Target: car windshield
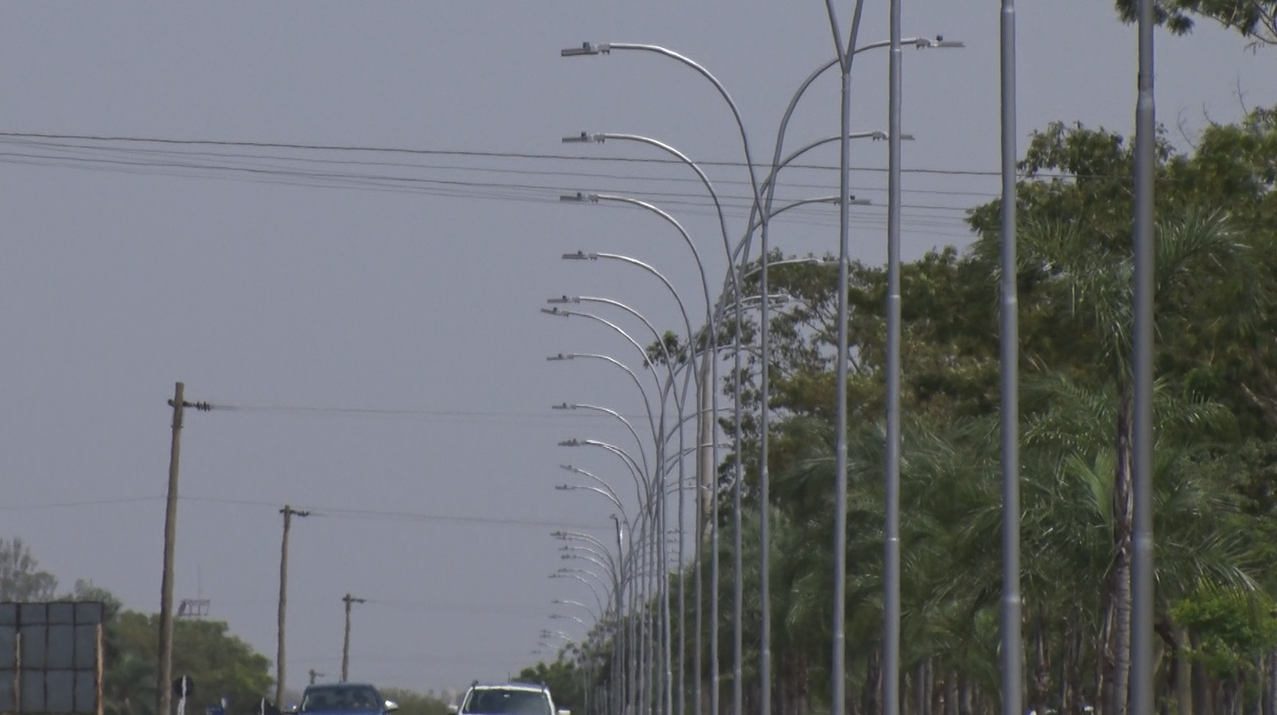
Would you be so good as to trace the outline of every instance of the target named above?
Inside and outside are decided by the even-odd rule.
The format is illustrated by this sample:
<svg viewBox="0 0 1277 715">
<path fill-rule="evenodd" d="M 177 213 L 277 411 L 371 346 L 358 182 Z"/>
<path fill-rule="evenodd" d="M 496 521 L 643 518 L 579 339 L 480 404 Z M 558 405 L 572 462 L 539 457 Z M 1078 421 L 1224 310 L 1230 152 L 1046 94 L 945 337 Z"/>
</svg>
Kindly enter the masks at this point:
<svg viewBox="0 0 1277 715">
<path fill-rule="evenodd" d="M 485 715 L 552 715 L 548 699 L 543 692 L 534 690 L 491 688 L 473 689 L 461 712 Z"/>
<path fill-rule="evenodd" d="M 345 711 L 372 711 L 379 710 L 381 706 L 376 692 L 370 686 L 334 686 L 328 687 L 307 689 L 300 707 L 300 712 Z"/>
</svg>

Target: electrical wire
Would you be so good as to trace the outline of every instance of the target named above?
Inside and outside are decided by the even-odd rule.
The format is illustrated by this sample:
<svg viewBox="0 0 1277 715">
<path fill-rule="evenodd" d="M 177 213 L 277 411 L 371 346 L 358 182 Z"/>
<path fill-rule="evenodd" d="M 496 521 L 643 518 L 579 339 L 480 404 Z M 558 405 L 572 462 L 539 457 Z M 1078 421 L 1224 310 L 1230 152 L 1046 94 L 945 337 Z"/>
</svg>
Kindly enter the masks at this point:
<svg viewBox="0 0 1277 715">
<path fill-rule="evenodd" d="M 165 495 L 147 496 L 112 498 L 19 505 L 0 505 L 0 511 L 13 512 L 19 512 L 54 509 L 75 508 L 91 506 L 107 506 L 157 501 L 166 499 Z"/>
<path fill-rule="evenodd" d="M 560 521 L 460 515 L 386 510 L 360 509 L 313 505 L 300 505 L 314 517 L 323 517 L 358 520 L 363 519 L 384 522 L 388 520 L 477 524 L 489 526 L 514 526 L 523 527 L 589 529 L 593 530 L 606 529 L 606 525 L 573 523 Z M 281 506 L 277 503 L 254 500 L 199 496 L 181 495 L 178 500 L 277 509 Z"/>
<path fill-rule="evenodd" d="M 192 176 L 199 178 L 233 178 L 262 183 L 512 201 L 544 202 L 575 191 L 575 187 L 521 182 L 482 181 L 336 170 L 332 167 L 373 167 L 385 170 L 477 172 L 526 176 L 605 178 L 615 182 L 688 182 L 688 177 L 643 176 L 484 166 L 466 167 L 269 154 L 230 153 L 205 149 L 258 149 L 274 151 L 393 154 L 548 162 L 611 162 L 660 168 L 683 167 L 676 160 L 611 156 L 580 156 L 490 151 L 438 150 L 267 142 L 155 139 L 138 137 L 0 132 L 0 144 L 9 144 L 12 150 L 0 152 L 0 162 L 40 166 L 57 166 L 128 173 Z M 938 221 L 927 214 L 913 215 L 915 211 L 965 214 L 969 207 L 906 203 L 910 227 L 964 229 L 949 235 L 959 238 L 970 238 L 960 217 Z M 643 190 L 634 193 L 628 186 L 604 185 L 602 191 L 628 193 L 667 204 L 691 207 L 707 215 L 714 211 L 709 199 L 696 193 Z M 790 212 L 785 222 L 831 227 L 834 217 L 809 208 Z M 750 196 L 723 194 L 719 200 L 730 213 L 744 215 L 753 204 Z M 886 218 L 878 208 L 858 212 L 853 221 L 866 228 L 882 229 Z M 988 172 L 918 169 L 917 173 L 934 173 L 947 176 L 980 176 Z M 989 192 L 937 191 L 933 195 L 970 196 L 993 200 L 992 186 Z M 832 166 L 807 164 L 791 166 L 789 170 L 832 170 Z M 706 161 L 705 166 L 744 166 L 738 162 Z M 855 167 L 854 171 L 883 171 L 876 167 Z M 819 188 L 825 185 L 801 183 L 799 187 Z M 723 184 L 743 186 L 741 181 L 719 181 Z M 880 190 L 864 188 L 862 194 Z"/>
</svg>

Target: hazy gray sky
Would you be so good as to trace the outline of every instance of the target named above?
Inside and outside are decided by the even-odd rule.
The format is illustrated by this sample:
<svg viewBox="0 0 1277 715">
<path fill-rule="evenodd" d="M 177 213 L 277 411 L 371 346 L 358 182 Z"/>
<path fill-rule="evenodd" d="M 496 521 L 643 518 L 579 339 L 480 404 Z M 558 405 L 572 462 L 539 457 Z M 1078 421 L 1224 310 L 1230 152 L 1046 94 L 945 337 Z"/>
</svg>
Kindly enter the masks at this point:
<svg viewBox="0 0 1277 715">
<path fill-rule="evenodd" d="M 547 578 L 560 564 L 554 524 L 608 535 L 610 505 L 592 494 L 556 492 L 569 461 L 612 479 L 622 496 L 634 491 L 615 458 L 555 446 L 569 436 L 627 443 L 618 422 L 551 412 L 554 402 L 587 402 L 638 415 L 637 392 L 607 365 L 546 363 L 546 355 L 567 351 L 608 353 L 636 364 L 624 343 L 599 325 L 538 314 L 547 296 L 600 295 L 631 304 L 661 326 L 677 325 L 673 302 L 653 278 L 615 264 L 563 262 L 559 254 L 579 249 L 621 252 L 654 264 L 673 280 L 693 313 L 704 310 L 690 254 L 668 227 L 638 211 L 559 204 L 561 192 L 601 190 L 647 196 L 685 221 L 717 286 L 724 275 L 722 242 L 703 193 L 686 170 L 622 160 L 659 157 L 635 145 L 564 146 L 559 138 L 584 130 L 640 133 L 672 143 L 700 162 L 740 162 L 742 154 L 731 116 L 707 82 L 671 60 L 635 53 L 563 60 L 558 50 L 587 40 L 659 43 L 699 61 L 723 81 L 741 108 L 756 161 L 769 160 L 780 115 L 798 83 L 834 53 L 823 2 L 452 2 L 413 3 L 4 3 L 0 13 L 0 132 L 423 149 L 409 153 L 0 139 L 0 480 L 0 537 L 22 536 L 65 585 L 87 577 L 141 611 L 158 611 L 171 391 L 181 379 L 190 399 L 256 409 L 188 414 L 184 436 L 178 535 L 177 598 L 211 598 L 212 615 L 273 659 L 281 505 L 311 508 L 315 516 L 294 521 L 290 561 L 289 684 L 302 685 L 309 667 L 333 677 L 339 673 L 344 593 L 366 598 L 353 617 L 351 678 L 425 690 L 505 677 L 530 661 L 543 627 L 583 633 L 573 620 L 550 620 L 552 598 L 594 601 L 582 583 Z M 905 53 L 904 129 L 917 138 L 904 146 L 905 257 L 938 245 L 967 243 L 962 211 L 998 193 L 998 6 L 991 1 L 906 1 L 904 33 L 964 40 L 966 50 Z M 1018 15 L 1021 148 L 1030 131 L 1057 119 L 1130 132 L 1134 114 L 1135 31 L 1118 23 L 1109 1 L 1021 2 Z M 1248 107 L 1277 104 L 1273 50 L 1247 53 L 1243 41 L 1204 22 L 1190 38 L 1158 35 L 1157 116 L 1181 145 L 1208 120 L 1233 121 Z M 855 193 L 878 204 L 853 211 L 856 256 L 877 263 L 885 256 L 885 143 L 853 144 Z M 836 251 L 836 210 L 819 206 L 776 221 L 772 241 L 790 253 Z M 886 52 L 856 60 L 853 129 L 886 129 Z M 813 85 L 786 139 L 791 147 L 837 133 L 837 80 L 832 74 Z M 837 193 L 836 150 L 831 145 L 780 181 L 788 198 Z M 741 166 L 711 167 L 737 233 L 747 187 Z M 886 2 L 867 4 L 861 42 L 887 38 Z M 374 414 L 297 408 L 353 408 L 405 412 Z M 642 338 L 640 323 L 609 313 Z M 564 156 L 612 157 L 616 161 L 566 161 Z"/>
</svg>

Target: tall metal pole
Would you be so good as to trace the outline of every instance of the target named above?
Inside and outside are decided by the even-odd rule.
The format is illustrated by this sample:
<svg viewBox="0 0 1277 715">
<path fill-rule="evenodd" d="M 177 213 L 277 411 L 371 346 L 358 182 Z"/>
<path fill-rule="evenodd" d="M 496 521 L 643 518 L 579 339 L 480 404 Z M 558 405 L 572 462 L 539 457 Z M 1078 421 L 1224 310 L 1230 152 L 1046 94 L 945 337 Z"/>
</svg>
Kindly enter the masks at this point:
<svg viewBox="0 0 1277 715">
<path fill-rule="evenodd" d="M 342 656 L 341 673 L 341 682 L 348 682 L 349 651 L 351 626 L 351 612 L 353 603 L 364 603 L 366 599 L 354 597 L 348 593 L 342 599 L 345 606 L 345 624 Z"/>
<path fill-rule="evenodd" d="M 759 492 L 758 496 L 760 539 L 759 581 L 760 621 L 759 677 L 760 681 L 760 715 L 771 715 L 771 664 L 770 556 L 770 504 L 768 462 L 769 456 L 769 361 L 770 319 L 768 305 L 769 287 L 768 222 L 763 222 L 760 231 L 760 251 L 761 255 L 760 276 L 760 336 L 761 352 L 759 384 L 760 415 L 759 446 Z M 760 214 L 770 207 L 759 206 Z"/>
<path fill-rule="evenodd" d="M 291 519 L 293 515 L 304 517 L 309 515 L 309 511 L 297 510 L 286 505 L 279 511 L 283 516 L 283 530 L 281 546 L 280 573 L 280 582 L 278 604 L 277 627 L 277 666 L 275 702 L 281 705 L 284 697 L 286 676 L 285 625 L 287 590 L 287 565 Z"/>
<path fill-rule="evenodd" d="M 623 636 L 624 590 L 626 577 L 626 568 L 629 562 L 626 558 L 624 547 L 624 536 L 620 520 L 615 514 L 610 514 L 615 526 L 618 559 L 615 589 L 615 608 L 616 628 L 614 634 L 613 651 L 614 712 L 618 715 L 622 712 L 625 700 L 622 675 L 625 656 Z"/>
<path fill-rule="evenodd" d="M 900 632 L 901 622 L 900 583 L 900 529 L 899 516 L 901 428 L 900 415 L 901 347 L 900 227 L 901 221 L 901 115 L 902 99 L 901 0 L 890 1 L 888 222 L 887 250 L 888 262 L 886 361 L 886 409 L 884 555 L 884 626 L 883 715 L 898 715 L 900 692 Z"/>
<path fill-rule="evenodd" d="M 202 411 L 211 411 L 211 405 L 206 402 L 191 403 L 184 400 L 184 383 L 176 382 L 174 398 L 167 402 L 173 408 L 171 449 L 167 491 L 158 649 L 159 659 L 157 678 L 157 714 L 168 715 L 172 708 L 172 650 L 173 628 L 173 597 L 176 537 L 176 521 L 178 498 L 178 482 L 180 455 L 180 436 L 186 406 Z"/>
<path fill-rule="evenodd" d="M 1001 434 L 1003 506 L 1003 571 L 1001 623 L 1002 639 L 1002 715 L 1023 715 L 1022 670 L 1023 657 L 1021 629 L 1020 557 L 1019 437 L 1018 410 L 1018 356 L 1019 352 L 1016 220 L 1016 166 L 1018 158 L 1016 128 L 1015 13 L 1013 0 L 1002 0 L 1001 19 L 1001 260 L 1000 283 L 1001 319 Z"/>
<path fill-rule="evenodd" d="M 845 622 L 846 609 L 847 440 L 848 309 L 850 242 L 849 233 L 850 155 L 851 70 L 863 4 L 863 0 L 856 0 L 849 37 L 845 49 L 831 0 L 826 0 L 826 7 L 839 60 L 840 74 L 839 244 L 837 313 L 836 406 L 835 436 L 835 505 L 833 554 L 834 566 L 831 671 L 831 715 L 844 715 L 846 708 Z"/>
<path fill-rule="evenodd" d="M 1154 0 L 1138 0 L 1138 89 L 1134 167 L 1134 191 L 1133 398 L 1133 529 L 1130 704 L 1132 715 L 1151 715 L 1154 707 L 1153 684 L 1154 657 L 1153 646 L 1154 579 L 1152 509 L 1152 471 L 1153 449 L 1152 426 L 1154 281 L 1155 253 L 1154 222 L 1155 134 L 1154 65 Z"/>
</svg>

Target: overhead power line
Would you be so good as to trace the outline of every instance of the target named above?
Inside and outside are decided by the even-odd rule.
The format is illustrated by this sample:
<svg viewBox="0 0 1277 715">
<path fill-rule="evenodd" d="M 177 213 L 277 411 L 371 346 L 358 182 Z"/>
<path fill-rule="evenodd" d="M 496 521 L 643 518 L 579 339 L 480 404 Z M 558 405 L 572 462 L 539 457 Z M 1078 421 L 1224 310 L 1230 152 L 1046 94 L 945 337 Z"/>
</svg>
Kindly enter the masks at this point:
<svg viewBox="0 0 1277 715">
<path fill-rule="evenodd" d="M 604 524 L 584 524 L 559 521 L 480 516 L 402 511 L 316 506 L 306 507 L 313 517 L 323 517 L 343 519 L 365 519 L 383 522 L 387 520 L 466 523 L 493 526 L 503 525 L 524 527 L 553 528 L 602 529 Z M 256 500 L 193 496 L 180 496 L 181 501 L 189 501 L 259 507 L 277 509 L 278 503 Z"/>
<path fill-rule="evenodd" d="M 340 507 L 313 506 L 307 508 L 311 516 L 354 520 L 428 522 L 463 523 L 491 526 L 509 526 L 557 529 L 566 528 L 595 530 L 608 528 L 603 524 L 589 524 L 547 520 L 523 519 L 455 514 L 428 513 L 396 510 L 356 509 Z M 96 507 L 121 504 L 162 501 L 167 497 L 161 495 L 118 498 L 0 506 L 0 512 L 18 512 L 68 508 Z M 278 511 L 280 505 L 273 501 L 185 495 L 180 495 L 178 501 L 267 508 Z"/>
<path fill-rule="evenodd" d="M 628 194 L 690 208 L 708 215 L 713 211 L 710 198 L 697 192 L 652 190 L 652 182 L 686 184 L 696 180 L 682 174 L 681 162 L 666 158 L 641 158 L 617 156 L 573 156 L 560 154 L 243 141 L 193 140 L 97 135 L 0 132 L 0 137 L 1 163 L 77 168 L 84 170 L 234 179 L 259 183 L 510 201 L 543 202 L 584 189 Z M 905 204 L 910 224 L 921 229 L 956 229 L 968 206 Z M 529 168 L 508 165 L 510 161 L 544 164 L 616 163 L 679 171 L 678 175 L 653 176 L 631 171 L 611 174 L 534 166 Z M 350 158 L 362 152 L 376 156 L 437 157 L 447 156 L 480 162 L 474 166 Z M 832 226 L 834 217 L 806 207 L 786 214 L 786 223 Z M 752 205 L 752 196 L 743 190 L 738 196 L 719 192 L 722 205 L 733 214 L 745 214 Z M 866 228 L 880 229 L 886 220 L 881 208 L 859 209 L 852 220 Z M 456 172 L 519 176 L 533 181 L 501 181 L 458 178 Z M 992 185 L 988 191 L 933 191 L 935 196 L 965 196 L 986 201 L 994 197 Z M 827 190 L 828 183 L 781 182 L 785 192 Z M 792 164 L 786 171 L 787 178 L 802 179 L 796 172 L 806 170 L 829 171 L 834 167 L 820 164 Z M 977 175 L 981 172 L 919 169 L 944 175 Z M 741 162 L 703 161 L 703 166 L 743 167 Z M 717 180 L 718 185 L 746 187 L 744 180 Z M 861 194 L 878 193 L 882 188 L 860 187 Z M 927 212 L 955 214 L 942 219 Z M 561 183 L 566 176 L 575 180 L 571 186 Z M 494 161 L 505 162 L 499 166 L 481 165 Z M 547 183 L 535 183 L 536 177 L 546 177 Z M 969 232 L 949 234 L 965 239 Z M 874 167 L 862 167 L 864 171 L 882 171 Z"/>
<path fill-rule="evenodd" d="M 137 144 L 153 144 L 179 146 L 196 146 L 376 153 L 428 156 L 453 156 L 577 161 L 621 162 L 672 165 L 682 164 L 678 160 L 659 158 L 604 156 L 588 156 L 488 150 L 431 149 L 360 145 L 349 145 L 230 140 L 155 138 L 119 135 L 68 134 L 0 132 L 0 137 L 15 139 L 39 140 L 111 142 Z M 910 173 L 958 176 L 1001 176 L 998 169 L 982 170 L 925 168 L 913 168 L 903 170 Z M 744 161 L 698 160 L 699 165 L 708 166 L 745 167 Z M 811 164 L 790 164 L 790 169 L 814 169 L 834 171 L 838 168 L 833 165 Z M 878 167 L 853 167 L 852 171 L 867 171 L 885 173 L 887 169 Z"/>
</svg>

